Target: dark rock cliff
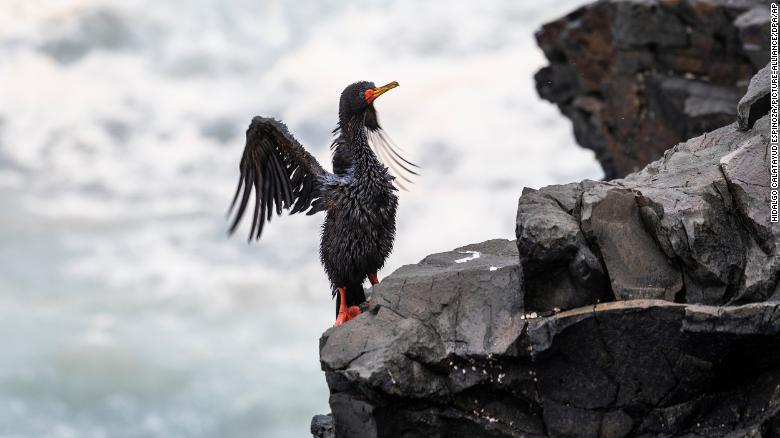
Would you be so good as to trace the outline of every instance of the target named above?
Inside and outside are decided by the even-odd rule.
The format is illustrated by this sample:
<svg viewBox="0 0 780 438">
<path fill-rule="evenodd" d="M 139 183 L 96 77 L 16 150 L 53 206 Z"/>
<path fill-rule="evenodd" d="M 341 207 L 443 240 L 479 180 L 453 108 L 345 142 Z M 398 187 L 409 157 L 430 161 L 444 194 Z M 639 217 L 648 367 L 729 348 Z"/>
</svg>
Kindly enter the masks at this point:
<svg viewBox="0 0 780 438">
<path fill-rule="evenodd" d="M 769 222 L 769 176 L 767 160 L 769 141 L 768 70 L 762 70 L 750 80 L 747 92 L 734 99 L 729 124 L 673 146 L 640 171 L 614 181 L 587 181 L 524 191 L 518 202 L 516 240 L 493 240 L 426 257 L 419 264 L 403 266 L 371 290 L 367 311 L 346 325 L 328 329 L 320 340 L 320 360 L 329 386 L 332 415 L 314 417 L 311 433 L 316 437 L 674 437 L 780 437 L 780 224 Z M 623 1 L 643 8 L 650 0 Z M 727 2 L 710 1 L 715 9 Z M 729 8 L 750 3 L 734 1 Z"/>
<path fill-rule="evenodd" d="M 562 18 L 547 24 L 537 33 L 537 41 L 551 64 L 537 72 L 536 81 L 540 96 L 558 105 L 563 114 L 572 120 L 578 144 L 595 151 L 608 179 L 624 176 L 659 158 L 668 146 L 727 124 L 733 121 L 737 102 L 744 92 L 748 79 L 769 61 L 769 0 L 603 0 L 582 7 Z"/>
<path fill-rule="evenodd" d="M 346 437 L 555 437 L 696 436 L 777 436 L 780 432 L 780 262 L 777 249 L 780 227 L 768 221 L 768 115 L 760 114 L 762 98 L 769 92 L 762 80 L 755 80 L 741 107 L 741 114 L 753 114 L 741 126 L 736 122 L 672 147 L 660 159 L 624 179 L 605 182 L 586 181 L 525 191 L 519 201 L 516 241 L 494 240 L 427 257 L 417 265 L 404 266 L 371 290 L 369 310 L 344 326 L 327 330 L 321 339 L 320 358 L 331 392 L 330 401 L 333 417 L 318 417 L 314 435 Z"/>
</svg>

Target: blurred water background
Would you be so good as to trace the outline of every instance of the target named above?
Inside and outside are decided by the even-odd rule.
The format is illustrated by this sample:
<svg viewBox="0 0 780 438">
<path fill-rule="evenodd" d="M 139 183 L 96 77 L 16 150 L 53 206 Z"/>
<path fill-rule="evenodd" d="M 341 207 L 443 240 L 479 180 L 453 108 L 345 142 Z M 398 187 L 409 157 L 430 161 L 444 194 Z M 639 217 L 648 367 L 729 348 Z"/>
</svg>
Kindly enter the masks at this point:
<svg viewBox="0 0 780 438">
<path fill-rule="evenodd" d="M 327 388 L 318 364 L 318 337 L 334 320 L 334 306 L 317 254 L 320 217 L 275 217 L 258 245 L 246 245 L 246 227 L 228 241 L 224 214 L 234 189 L 245 129 L 253 114 L 276 116 L 323 162 L 329 162 L 330 133 L 337 120 L 337 99 L 345 84 L 364 79 L 382 84 L 396 79 L 402 86 L 376 101 L 385 130 L 425 169 L 412 190 L 401 195 L 396 248 L 381 277 L 428 254 L 495 237 L 513 237 L 517 197 L 521 189 L 602 176 L 592 154 L 575 146 L 569 122 L 535 95 L 532 74 L 545 63 L 532 38 L 538 26 L 577 7 L 583 0 L 464 2 L 433 1 L 67 0 L 2 0 L 0 7 L 0 375 L 0 437 L 306 437 L 311 415 L 327 412 Z"/>
</svg>

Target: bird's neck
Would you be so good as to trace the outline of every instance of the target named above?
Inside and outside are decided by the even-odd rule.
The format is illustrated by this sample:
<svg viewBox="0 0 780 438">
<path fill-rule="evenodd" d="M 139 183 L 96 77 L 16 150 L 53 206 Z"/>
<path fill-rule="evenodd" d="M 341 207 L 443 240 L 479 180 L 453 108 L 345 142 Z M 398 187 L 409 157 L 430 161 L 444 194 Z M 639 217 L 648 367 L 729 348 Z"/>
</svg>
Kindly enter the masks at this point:
<svg viewBox="0 0 780 438">
<path fill-rule="evenodd" d="M 379 161 L 370 146 L 368 140 L 367 130 L 364 121 L 364 117 L 350 119 L 341 125 L 342 132 L 346 145 L 349 147 L 355 174 L 357 177 L 368 174 L 381 167 Z"/>
</svg>

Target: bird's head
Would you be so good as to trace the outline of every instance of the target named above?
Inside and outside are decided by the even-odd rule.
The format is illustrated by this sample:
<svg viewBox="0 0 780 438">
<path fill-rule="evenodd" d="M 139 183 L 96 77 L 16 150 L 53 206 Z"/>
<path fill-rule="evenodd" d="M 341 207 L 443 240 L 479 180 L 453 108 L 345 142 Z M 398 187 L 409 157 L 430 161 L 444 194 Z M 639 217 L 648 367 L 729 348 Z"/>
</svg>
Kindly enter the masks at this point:
<svg viewBox="0 0 780 438">
<path fill-rule="evenodd" d="M 341 95 L 339 109 L 340 126 L 344 127 L 352 120 L 365 120 L 366 127 L 373 130 L 379 127 L 376 121 L 376 114 L 373 105 L 373 103 L 379 96 L 392 89 L 400 85 L 394 81 L 386 85 L 377 88 L 373 82 L 361 81 L 352 84 L 346 87 Z M 371 125 L 376 123 L 376 127 Z"/>
<path fill-rule="evenodd" d="M 389 166 L 396 178 L 393 184 L 405 190 L 404 184 L 412 182 L 411 177 L 420 175 L 414 170 L 420 167 L 404 158 L 400 150 L 379 125 L 377 114 L 373 102 L 381 95 L 390 90 L 399 86 L 398 82 L 394 81 L 377 88 L 373 82 L 361 81 L 347 86 L 341 94 L 339 109 L 339 123 L 333 133 L 338 135 L 331 146 L 334 151 L 338 149 L 340 145 L 349 144 L 350 138 L 353 142 L 357 136 L 365 136 L 368 144 L 379 156 L 380 160 Z M 334 154 L 334 166 L 337 159 Z M 343 149 L 341 153 L 343 158 Z"/>
</svg>

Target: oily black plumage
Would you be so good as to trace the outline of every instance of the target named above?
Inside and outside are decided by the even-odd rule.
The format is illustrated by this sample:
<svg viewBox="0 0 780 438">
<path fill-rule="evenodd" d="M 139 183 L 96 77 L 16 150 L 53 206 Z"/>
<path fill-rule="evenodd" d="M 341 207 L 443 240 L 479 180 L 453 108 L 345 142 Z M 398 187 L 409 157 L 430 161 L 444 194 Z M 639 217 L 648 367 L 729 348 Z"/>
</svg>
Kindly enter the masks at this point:
<svg viewBox="0 0 780 438">
<path fill-rule="evenodd" d="M 369 105 L 365 112 L 365 127 L 369 144 L 382 161 L 388 164 L 397 178 L 407 183 L 413 183 L 412 176 L 420 176 L 414 169 L 420 167 L 404 158 L 398 147 L 381 127 L 378 120 L 378 116 L 373 105 Z M 348 154 L 348 148 L 342 147 L 343 141 L 341 130 L 341 123 L 332 131 L 336 136 L 331 146 L 334 153 L 333 157 L 334 173 L 338 174 L 342 173 L 350 166 L 351 160 Z M 401 188 L 406 189 L 403 183 L 396 180 L 395 184 Z"/>
<path fill-rule="evenodd" d="M 306 211 L 308 215 L 325 210 L 326 215 L 321 234 L 320 259 L 334 289 L 345 287 L 347 306 L 357 305 L 365 300 L 362 285 L 367 276 L 379 270 L 392 250 L 395 233 L 395 218 L 398 201 L 393 177 L 371 148 L 373 144 L 393 168 L 413 174 L 413 164 L 404 159 L 380 127 L 370 94 L 377 89 L 372 82 L 358 82 L 348 86 L 342 93 L 339 106 L 339 121 L 333 146 L 333 173 L 326 171 L 288 131 L 284 124 L 271 118 L 255 117 L 247 131 L 246 144 L 240 165 L 240 177 L 231 207 L 231 211 L 241 199 L 229 233 L 234 232 L 250 203 L 251 191 L 256 192 L 249 239 L 259 239 L 266 221 L 288 208 L 291 214 Z M 408 179 L 407 175 L 398 173 L 401 178 Z"/>
</svg>

